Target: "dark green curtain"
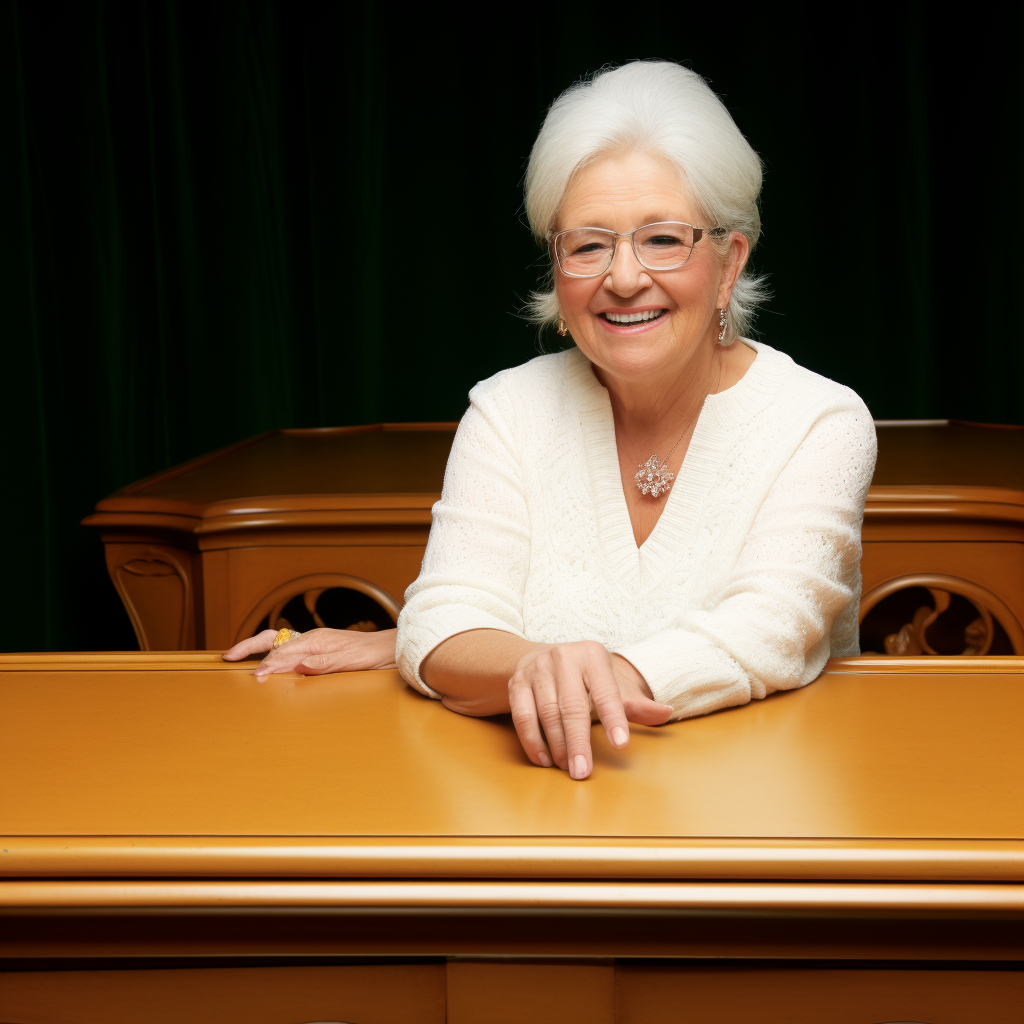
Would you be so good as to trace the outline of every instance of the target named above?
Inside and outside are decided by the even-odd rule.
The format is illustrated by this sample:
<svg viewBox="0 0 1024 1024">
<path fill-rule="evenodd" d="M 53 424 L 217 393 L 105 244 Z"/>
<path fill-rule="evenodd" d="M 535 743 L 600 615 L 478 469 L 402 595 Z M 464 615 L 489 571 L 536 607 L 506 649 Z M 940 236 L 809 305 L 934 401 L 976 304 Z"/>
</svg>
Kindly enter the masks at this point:
<svg viewBox="0 0 1024 1024">
<path fill-rule="evenodd" d="M 528 153 L 548 102 L 585 71 L 641 56 L 682 60 L 709 79 L 765 161 L 764 238 L 753 263 L 770 274 L 776 297 L 759 321 L 760 336 L 815 370 L 855 387 L 878 418 L 955 417 L 977 421 L 1024 422 L 1022 334 L 1014 298 L 1022 276 L 1024 106 L 1021 7 L 974 15 L 937 6 L 833 7 L 826 25 L 820 5 L 747 7 L 523 5 L 489 8 L 486 31 L 448 12 L 376 4 L 8 2 L 1 38 L 4 480 L 4 649 L 134 647 L 134 638 L 104 569 L 99 538 L 77 524 L 103 495 L 143 475 L 271 427 L 459 418 L 473 382 L 535 355 L 538 338 L 517 313 L 541 266 L 522 216 L 521 182 Z"/>
</svg>

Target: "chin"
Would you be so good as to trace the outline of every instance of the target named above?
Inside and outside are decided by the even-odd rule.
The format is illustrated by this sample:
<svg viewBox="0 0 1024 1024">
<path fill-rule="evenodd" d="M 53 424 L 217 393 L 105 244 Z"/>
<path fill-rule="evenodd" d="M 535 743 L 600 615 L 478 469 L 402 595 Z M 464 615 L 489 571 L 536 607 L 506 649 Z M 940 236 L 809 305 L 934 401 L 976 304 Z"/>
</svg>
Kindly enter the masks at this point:
<svg viewBox="0 0 1024 1024">
<path fill-rule="evenodd" d="M 579 345 L 582 352 L 607 372 L 624 379 L 639 379 L 655 376 L 664 371 L 674 362 L 678 355 L 674 346 L 658 343 L 658 339 L 640 336 L 636 338 L 621 338 L 603 339 L 599 345 Z"/>
</svg>

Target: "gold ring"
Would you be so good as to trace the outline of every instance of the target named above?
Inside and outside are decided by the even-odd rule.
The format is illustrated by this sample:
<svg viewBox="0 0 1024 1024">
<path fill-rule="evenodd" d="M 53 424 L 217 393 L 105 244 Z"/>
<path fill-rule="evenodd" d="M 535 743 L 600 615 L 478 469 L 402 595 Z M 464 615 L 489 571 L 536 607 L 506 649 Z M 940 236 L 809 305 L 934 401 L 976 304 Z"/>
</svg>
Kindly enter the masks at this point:
<svg viewBox="0 0 1024 1024">
<path fill-rule="evenodd" d="M 301 633 L 286 627 L 279 630 L 273 641 L 273 648 L 275 649 L 299 637 Z"/>
</svg>

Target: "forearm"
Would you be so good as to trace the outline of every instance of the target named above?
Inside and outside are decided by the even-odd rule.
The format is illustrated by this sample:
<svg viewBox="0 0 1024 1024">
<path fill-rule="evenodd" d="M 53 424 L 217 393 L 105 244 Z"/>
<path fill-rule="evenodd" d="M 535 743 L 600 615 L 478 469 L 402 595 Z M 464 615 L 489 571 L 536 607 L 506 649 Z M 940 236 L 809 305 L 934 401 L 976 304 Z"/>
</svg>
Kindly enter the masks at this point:
<svg viewBox="0 0 1024 1024">
<path fill-rule="evenodd" d="M 494 629 L 474 629 L 452 636 L 434 648 L 421 663 L 420 674 L 425 683 L 441 695 L 446 705 L 465 714 L 484 715 L 505 713 L 509 711 L 508 683 L 523 658 L 531 653 L 547 650 L 552 645 L 530 642 L 505 631 Z"/>
<path fill-rule="evenodd" d="M 436 647 L 422 662 L 420 674 L 425 682 L 441 695 L 446 706 L 463 714 L 486 715 L 506 713 L 510 710 L 508 683 L 527 655 L 552 649 L 553 645 L 528 641 L 501 630 L 477 629 L 457 634 Z M 640 672 L 626 659 L 616 654 L 611 659 L 616 678 L 631 689 L 650 700 L 651 692 Z"/>
</svg>

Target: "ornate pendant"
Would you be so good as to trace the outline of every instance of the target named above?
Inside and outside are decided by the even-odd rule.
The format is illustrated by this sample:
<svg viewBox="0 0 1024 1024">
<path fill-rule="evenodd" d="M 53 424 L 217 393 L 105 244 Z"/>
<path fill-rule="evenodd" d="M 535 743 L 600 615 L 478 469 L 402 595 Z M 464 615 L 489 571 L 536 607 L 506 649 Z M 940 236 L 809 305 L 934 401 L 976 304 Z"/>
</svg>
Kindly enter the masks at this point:
<svg viewBox="0 0 1024 1024">
<path fill-rule="evenodd" d="M 667 493 L 670 489 L 674 474 L 667 470 L 665 463 L 661 463 L 657 454 L 653 454 L 646 462 L 638 467 L 639 471 L 635 475 L 636 485 L 643 495 L 649 494 L 656 499 L 662 493 Z"/>
</svg>

